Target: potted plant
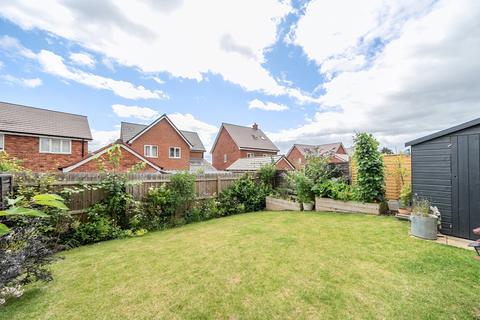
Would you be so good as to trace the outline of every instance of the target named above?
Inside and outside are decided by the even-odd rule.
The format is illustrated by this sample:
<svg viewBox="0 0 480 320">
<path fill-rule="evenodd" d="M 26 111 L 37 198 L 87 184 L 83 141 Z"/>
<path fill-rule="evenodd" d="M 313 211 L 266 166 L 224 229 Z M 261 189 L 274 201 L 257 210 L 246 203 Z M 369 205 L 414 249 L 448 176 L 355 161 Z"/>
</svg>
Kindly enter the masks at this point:
<svg viewBox="0 0 480 320">
<path fill-rule="evenodd" d="M 409 184 L 405 184 L 402 188 L 400 196 L 400 208 L 398 209 L 399 213 L 399 214 L 408 215 L 411 213 L 412 209 L 411 210 L 412 196 L 412 192 L 411 185 Z"/>
<path fill-rule="evenodd" d="M 314 194 L 312 190 L 313 186 L 313 181 L 305 175 L 306 174 L 302 171 L 295 173 L 294 180 L 298 199 L 303 205 L 303 211 L 312 211 L 314 204 Z"/>
<path fill-rule="evenodd" d="M 439 213 L 437 207 L 430 207 L 430 202 L 426 199 L 419 199 L 414 201 L 413 206 L 412 213 L 410 218 L 411 224 L 411 234 L 417 237 L 429 240 L 436 240 L 439 220 Z"/>
</svg>

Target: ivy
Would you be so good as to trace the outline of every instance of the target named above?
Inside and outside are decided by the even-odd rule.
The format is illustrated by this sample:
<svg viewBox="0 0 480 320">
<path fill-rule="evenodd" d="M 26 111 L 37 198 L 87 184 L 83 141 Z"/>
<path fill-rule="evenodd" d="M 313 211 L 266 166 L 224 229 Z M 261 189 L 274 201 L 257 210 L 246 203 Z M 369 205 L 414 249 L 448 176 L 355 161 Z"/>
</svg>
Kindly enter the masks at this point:
<svg viewBox="0 0 480 320">
<path fill-rule="evenodd" d="M 383 202 L 385 193 L 384 186 L 384 168 L 383 157 L 379 150 L 379 142 L 369 133 L 357 133 L 354 139 L 355 145 L 355 152 L 354 157 L 357 164 L 357 177 L 358 195 L 360 201 L 367 202 Z"/>
</svg>

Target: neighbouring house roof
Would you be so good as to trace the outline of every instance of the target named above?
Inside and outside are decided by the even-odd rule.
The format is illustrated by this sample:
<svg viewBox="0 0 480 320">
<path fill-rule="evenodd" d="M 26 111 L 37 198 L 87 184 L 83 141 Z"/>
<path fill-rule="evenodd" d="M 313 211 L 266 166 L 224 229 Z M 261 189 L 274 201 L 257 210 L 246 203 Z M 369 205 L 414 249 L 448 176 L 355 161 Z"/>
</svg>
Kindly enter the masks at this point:
<svg viewBox="0 0 480 320">
<path fill-rule="evenodd" d="M 117 141 L 117 142 L 109 144 L 91 153 L 82 159 L 76 162 L 62 168 L 59 168 L 64 172 L 69 172 L 93 160 L 95 160 L 107 152 L 116 144 L 120 145 L 121 148 L 130 153 L 153 168 L 159 172 L 165 172 L 162 168 L 156 165 L 132 149 L 127 145 L 121 141 Z"/>
<path fill-rule="evenodd" d="M 92 137 L 87 117 L 80 115 L 26 106 L 4 102 L 0 102 L 0 132 L 8 132 L 20 134 L 24 134 L 70 138 L 79 139 L 92 140 Z"/>
<path fill-rule="evenodd" d="M 331 155 L 336 154 L 339 148 L 343 146 L 341 142 L 326 144 L 318 145 L 311 145 L 299 144 L 295 144 L 289 152 L 289 154 L 294 147 L 295 147 L 299 150 L 301 154 L 305 156 L 305 155 L 312 154 L 320 156 Z"/>
<path fill-rule="evenodd" d="M 285 156 L 281 155 L 273 155 L 273 156 L 242 158 L 237 160 L 226 169 L 228 171 L 257 171 L 265 165 L 272 164 L 276 165 L 278 163 L 282 160 L 284 160 L 290 165 L 293 170 L 294 166 L 287 160 Z"/>
<path fill-rule="evenodd" d="M 198 172 L 211 173 L 218 172 L 207 160 L 203 159 L 190 159 L 190 172 Z"/>
<path fill-rule="evenodd" d="M 121 124 L 121 130 L 120 137 L 122 141 L 126 142 L 132 139 L 149 126 L 147 125 L 133 123 L 123 122 Z M 205 152 L 206 150 L 198 134 L 199 133 L 189 131 L 181 130 L 177 130 L 180 132 L 184 139 L 186 139 L 192 147 L 191 148 L 192 151 L 198 151 Z"/>
<path fill-rule="evenodd" d="M 279 150 L 277 147 L 267 136 L 261 129 L 255 129 L 251 127 L 248 127 L 225 123 L 223 123 L 220 129 L 214 144 L 211 151 L 213 151 L 220 135 L 223 127 L 235 142 L 239 149 L 244 150 L 257 150 L 274 152 L 278 152 Z"/>
<path fill-rule="evenodd" d="M 415 145 L 447 135 L 475 126 L 480 125 L 480 118 L 478 118 L 473 120 L 448 128 L 420 138 L 410 141 L 405 144 L 406 147 Z"/>
</svg>

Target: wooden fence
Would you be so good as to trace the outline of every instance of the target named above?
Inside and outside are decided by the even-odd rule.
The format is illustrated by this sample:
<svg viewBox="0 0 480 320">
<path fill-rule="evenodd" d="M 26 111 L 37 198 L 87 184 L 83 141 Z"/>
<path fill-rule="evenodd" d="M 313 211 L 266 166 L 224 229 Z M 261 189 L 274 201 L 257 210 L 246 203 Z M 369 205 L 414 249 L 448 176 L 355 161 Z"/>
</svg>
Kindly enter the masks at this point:
<svg viewBox="0 0 480 320">
<path fill-rule="evenodd" d="M 385 174 L 385 178 L 386 200 L 395 200 L 399 199 L 401 190 L 403 185 L 402 182 L 402 175 L 403 177 L 403 183 L 411 183 L 411 157 L 408 155 L 384 155 Z M 354 184 L 356 183 L 357 175 L 356 164 L 354 160 L 350 161 L 350 168 L 352 183 Z"/>
<path fill-rule="evenodd" d="M 59 192 L 65 188 L 72 188 L 76 187 L 82 190 L 77 193 L 73 193 L 68 205 L 72 212 L 82 212 L 94 204 L 104 199 L 105 193 L 99 186 L 102 179 L 102 174 L 96 173 L 59 173 L 54 175 L 36 174 L 16 174 L 13 185 L 18 186 L 20 183 L 25 186 L 39 186 L 42 180 L 49 176 L 52 181 L 51 186 L 51 192 Z M 200 174 L 196 175 L 195 188 L 198 199 L 204 199 L 214 197 L 224 190 L 243 175 L 239 173 L 217 173 L 213 174 Z M 150 188 L 155 188 L 170 182 L 171 174 L 142 173 L 136 174 L 127 174 L 128 181 L 127 192 L 133 195 L 135 199 L 140 200 L 147 194 Z"/>
</svg>

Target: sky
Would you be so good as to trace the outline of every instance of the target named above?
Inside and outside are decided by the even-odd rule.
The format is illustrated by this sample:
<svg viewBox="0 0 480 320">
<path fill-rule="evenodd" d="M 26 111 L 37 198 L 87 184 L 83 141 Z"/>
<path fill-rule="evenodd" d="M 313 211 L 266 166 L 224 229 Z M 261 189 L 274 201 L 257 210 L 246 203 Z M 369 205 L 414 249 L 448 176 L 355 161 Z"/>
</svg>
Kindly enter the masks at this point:
<svg viewBox="0 0 480 320">
<path fill-rule="evenodd" d="M 295 143 L 319 144 L 341 141 L 349 147 L 356 132 L 372 132 L 383 146 L 402 152 L 406 141 L 480 117 L 480 0 L 314 0 L 310 1 L 242 0 L 124 0 L 0 1 L 0 101 L 87 115 L 94 139 L 89 148 L 94 150 L 118 138 L 120 121 L 148 124 L 165 112 L 180 129 L 197 131 L 209 151 L 222 122 L 249 126 L 256 121 L 284 153 Z"/>
</svg>

